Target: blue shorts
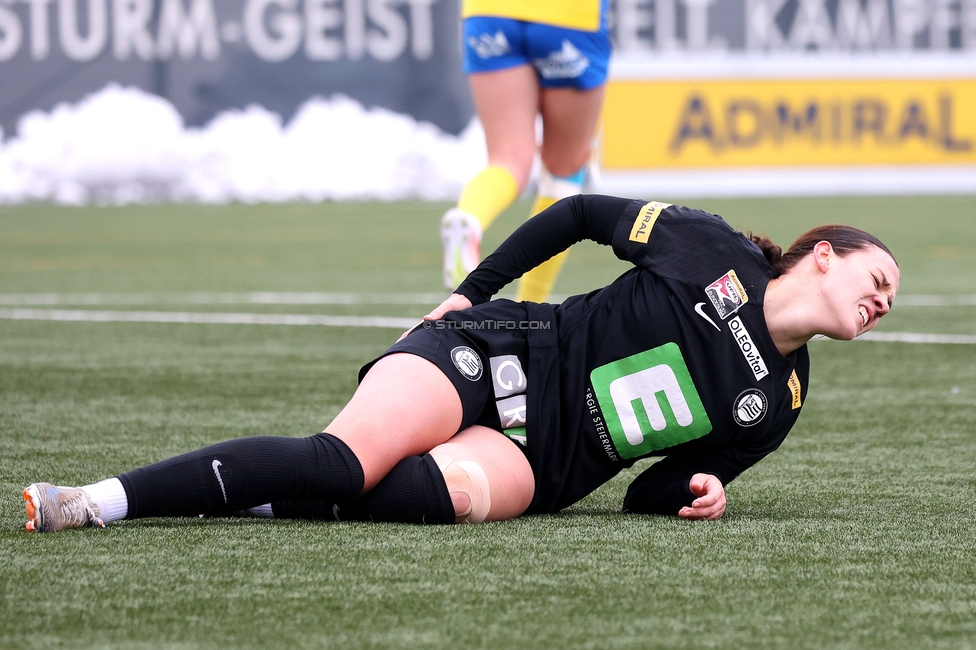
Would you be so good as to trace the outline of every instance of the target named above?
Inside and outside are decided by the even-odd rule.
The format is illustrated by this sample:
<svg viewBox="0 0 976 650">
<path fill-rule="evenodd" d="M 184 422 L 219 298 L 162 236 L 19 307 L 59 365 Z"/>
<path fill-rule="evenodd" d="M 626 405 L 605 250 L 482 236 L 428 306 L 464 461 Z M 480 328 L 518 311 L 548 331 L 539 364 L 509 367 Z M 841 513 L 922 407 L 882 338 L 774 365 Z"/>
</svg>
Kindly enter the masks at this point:
<svg viewBox="0 0 976 650">
<path fill-rule="evenodd" d="M 527 64 L 534 66 L 542 87 L 588 90 L 606 83 L 611 46 L 605 19 L 599 31 L 589 32 L 503 18 L 483 16 L 465 18 L 463 29 L 464 70 L 466 74 L 501 70 Z"/>
</svg>

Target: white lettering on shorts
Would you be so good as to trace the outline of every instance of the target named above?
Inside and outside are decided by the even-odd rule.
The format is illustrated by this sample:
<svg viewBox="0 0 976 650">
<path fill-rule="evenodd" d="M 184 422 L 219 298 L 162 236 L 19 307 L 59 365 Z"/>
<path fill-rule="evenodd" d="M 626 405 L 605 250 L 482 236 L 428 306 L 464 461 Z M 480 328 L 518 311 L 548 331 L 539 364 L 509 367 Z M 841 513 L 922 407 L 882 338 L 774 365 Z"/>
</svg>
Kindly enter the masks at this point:
<svg viewBox="0 0 976 650">
<path fill-rule="evenodd" d="M 503 431 L 504 430 L 517 427 L 524 427 L 526 424 L 526 396 L 522 394 L 496 401 L 496 406 Z"/>
<path fill-rule="evenodd" d="M 527 420 L 527 376 L 517 355 L 500 355 L 489 358 L 489 363 L 497 411 L 502 431 L 508 437 L 523 447 L 527 446 L 526 424 Z"/>
<path fill-rule="evenodd" d="M 527 380 L 517 355 L 500 355 L 489 359 L 495 397 L 499 399 L 526 392 Z"/>
<path fill-rule="evenodd" d="M 510 52 L 511 48 L 507 39 L 502 31 L 498 31 L 494 35 L 490 34 L 482 34 L 468 38 L 468 45 L 472 48 L 479 58 L 486 59 L 502 56 Z"/>
<path fill-rule="evenodd" d="M 589 59 L 567 40 L 563 40 L 561 51 L 552 53 L 545 59 L 535 59 L 534 63 L 541 76 L 546 79 L 560 79 L 575 78 L 581 76 L 590 65 Z"/>
</svg>

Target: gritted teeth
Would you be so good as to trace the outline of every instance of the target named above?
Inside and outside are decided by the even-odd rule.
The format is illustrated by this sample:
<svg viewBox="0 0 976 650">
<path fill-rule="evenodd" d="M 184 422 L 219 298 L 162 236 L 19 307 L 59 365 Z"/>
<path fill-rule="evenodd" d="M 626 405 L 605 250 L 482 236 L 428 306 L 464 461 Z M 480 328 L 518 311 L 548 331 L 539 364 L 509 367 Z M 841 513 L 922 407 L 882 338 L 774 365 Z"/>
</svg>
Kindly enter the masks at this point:
<svg viewBox="0 0 976 650">
<path fill-rule="evenodd" d="M 866 308 L 861 305 L 858 310 L 862 320 L 862 327 L 867 325 L 869 318 L 868 312 Z"/>
</svg>

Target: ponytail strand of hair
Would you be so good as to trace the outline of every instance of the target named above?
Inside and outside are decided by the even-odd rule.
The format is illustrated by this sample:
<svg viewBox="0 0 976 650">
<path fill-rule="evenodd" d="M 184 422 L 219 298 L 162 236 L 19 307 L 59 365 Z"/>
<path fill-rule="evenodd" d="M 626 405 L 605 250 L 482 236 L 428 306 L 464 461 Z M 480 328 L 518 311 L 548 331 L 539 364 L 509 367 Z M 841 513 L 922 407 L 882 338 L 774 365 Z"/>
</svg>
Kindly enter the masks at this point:
<svg viewBox="0 0 976 650">
<path fill-rule="evenodd" d="M 778 276 L 786 270 L 783 266 L 783 252 L 781 247 L 773 243 L 768 237 L 761 235 L 757 235 L 750 232 L 748 235 L 749 239 L 759 247 L 765 258 L 770 264 Z"/>
</svg>

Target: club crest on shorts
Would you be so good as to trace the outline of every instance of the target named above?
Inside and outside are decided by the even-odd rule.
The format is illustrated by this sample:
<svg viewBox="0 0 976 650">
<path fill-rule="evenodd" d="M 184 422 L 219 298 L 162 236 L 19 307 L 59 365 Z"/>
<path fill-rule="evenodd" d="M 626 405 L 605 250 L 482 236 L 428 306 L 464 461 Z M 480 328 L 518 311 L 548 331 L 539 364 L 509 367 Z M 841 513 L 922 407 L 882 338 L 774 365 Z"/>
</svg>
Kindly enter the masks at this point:
<svg viewBox="0 0 976 650">
<path fill-rule="evenodd" d="M 768 402 L 766 397 L 762 391 L 750 388 L 742 392 L 736 399 L 733 408 L 733 416 L 735 420 L 740 426 L 747 427 L 753 426 L 762 420 L 766 413 L 768 408 Z"/>
<path fill-rule="evenodd" d="M 472 348 L 465 346 L 458 346 L 451 351 L 451 359 L 458 371 L 467 379 L 473 381 L 477 381 L 482 376 L 483 368 L 482 362 L 478 354 Z"/>
<path fill-rule="evenodd" d="M 718 313 L 721 319 L 726 319 L 748 301 L 748 296 L 743 286 L 737 277 L 734 270 L 730 271 L 709 285 L 705 289 L 706 294 Z"/>
</svg>

